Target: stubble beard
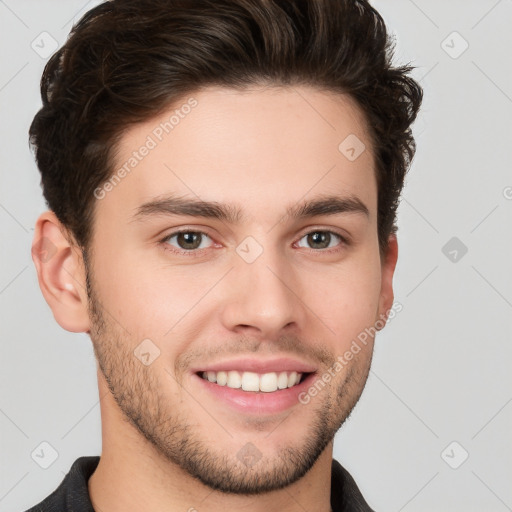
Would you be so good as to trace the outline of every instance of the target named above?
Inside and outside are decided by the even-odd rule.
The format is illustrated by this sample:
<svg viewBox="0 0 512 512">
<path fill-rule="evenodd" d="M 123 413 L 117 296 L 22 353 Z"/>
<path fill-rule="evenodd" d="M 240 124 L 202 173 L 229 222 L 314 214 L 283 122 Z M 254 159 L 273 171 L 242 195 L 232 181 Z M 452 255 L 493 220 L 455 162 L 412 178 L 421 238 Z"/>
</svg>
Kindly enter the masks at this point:
<svg viewBox="0 0 512 512">
<path fill-rule="evenodd" d="M 252 465 L 240 456 L 236 440 L 226 435 L 226 448 L 217 451 L 203 439 L 201 433 L 193 424 L 198 422 L 179 412 L 178 404 L 173 405 L 163 392 L 170 383 L 178 385 L 176 379 L 163 379 L 153 371 L 151 366 L 145 366 L 134 356 L 132 346 L 123 329 L 105 313 L 97 298 L 90 269 L 87 269 L 87 286 L 91 327 L 90 334 L 97 362 L 114 399 L 126 419 L 156 450 L 166 460 L 210 488 L 225 493 L 245 495 L 253 495 L 282 489 L 299 480 L 308 472 L 331 441 L 356 404 L 363 390 L 371 364 L 371 354 L 362 365 L 349 367 L 345 380 L 335 388 L 331 385 L 325 387 L 309 405 L 297 405 L 293 412 L 293 421 L 283 421 L 284 425 L 304 428 L 303 442 L 282 446 L 273 457 L 263 457 Z M 302 425 L 300 407 L 314 407 L 315 412 L 309 426 Z"/>
</svg>

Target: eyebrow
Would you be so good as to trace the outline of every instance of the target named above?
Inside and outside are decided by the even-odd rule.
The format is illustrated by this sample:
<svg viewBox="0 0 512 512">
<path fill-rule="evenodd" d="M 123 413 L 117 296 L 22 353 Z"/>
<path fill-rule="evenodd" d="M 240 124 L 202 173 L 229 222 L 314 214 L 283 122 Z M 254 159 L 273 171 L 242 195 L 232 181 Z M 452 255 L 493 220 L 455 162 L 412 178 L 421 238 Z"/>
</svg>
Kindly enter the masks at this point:
<svg viewBox="0 0 512 512">
<path fill-rule="evenodd" d="M 246 218 L 240 208 L 233 204 L 224 204 L 213 201 L 204 201 L 199 199 L 170 196 L 149 201 L 138 207 L 132 220 L 144 220 L 145 218 L 162 215 L 188 216 L 215 219 L 232 224 L 238 224 Z M 369 209 L 358 197 L 351 195 L 346 197 L 336 196 L 325 196 L 293 205 L 287 208 L 284 218 L 290 218 L 299 220 L 324 215 L 351 214 L 360 214 L 369 218 Z"/>
</svg>

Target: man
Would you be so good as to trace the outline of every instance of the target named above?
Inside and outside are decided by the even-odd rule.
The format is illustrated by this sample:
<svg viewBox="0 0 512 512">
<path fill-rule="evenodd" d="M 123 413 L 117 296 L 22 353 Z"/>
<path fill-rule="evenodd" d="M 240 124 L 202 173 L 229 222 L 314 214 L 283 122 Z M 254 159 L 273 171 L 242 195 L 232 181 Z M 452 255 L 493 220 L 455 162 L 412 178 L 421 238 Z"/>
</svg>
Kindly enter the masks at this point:
<svg viewBox="0 0 512 512">
<path fill-rule="evenodd" d="M 42 81 L 43 104 L 30 129 L 49 209 L 36 223 L 33 253 L 40 287 L 58 323 L 69 332 L 89 332 L 97 359 L 103 442 L 101 457 L 79 457 L 58 489 L 32 510 L 110 511 L 371 511 L 350 474 L 332 457 L 333 437 L 360 398 L 369 372 L 376 329 L 381 329 L 393 307 L 392 279 L 397 258 L 395 215 L 403 182 L 415 149 L 410 127 L 421 104 L 421 89 L 408 75 L 409 67 L 395 68 L 383 19 L 366 1 L 343 0 L 287 1 L 251 0 L 111 0 L 89 11 L 73 30 L 68 41 L 47 64 Z"/>
</svg>

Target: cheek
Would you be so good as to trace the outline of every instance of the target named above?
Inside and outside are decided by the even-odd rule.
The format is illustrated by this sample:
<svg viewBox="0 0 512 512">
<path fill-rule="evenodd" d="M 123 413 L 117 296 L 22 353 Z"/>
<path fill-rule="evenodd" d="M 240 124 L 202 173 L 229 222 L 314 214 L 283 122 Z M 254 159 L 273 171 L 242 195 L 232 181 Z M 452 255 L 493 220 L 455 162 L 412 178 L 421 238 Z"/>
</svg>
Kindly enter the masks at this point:
<svg viewBox="0 0 512 512">
<path fill-rule="evenodd" d="M 95 279 L 100 301 L 105 308 L 125 330 L 129 332 L 132 340 L 149 338 L 160 344 L 172 338 L 175 332 L 182 331 L 189 321 L 189 313 L 199 306 L 199 302 L 206 292 L 219 279 L 216 272 L 191 275 L 190 269 L 166 266 L 159 263 L 148 263 L 148 258 L 139 258 L 127 251 L 118 256 L 111 254 L 104 257 L 100 266 L 95 269 Z"/>
<path fill-rule="evenodd" d="M 333 330 L 337 345 L 341 344 L 344 346 L 348 344 L 367 328 L 374 324 L 378 310 L 381 284 L 380 265 L 368 262 L 364 264 L 342 268 L 335 272 L 330 272 L 320 278 L 318 276 L 305 282 L 304 286 L 307 291 L 304 297 L 309 297 L 310 306 L 313 311 L 317 312 L 324 322 Z"/>
</svg>

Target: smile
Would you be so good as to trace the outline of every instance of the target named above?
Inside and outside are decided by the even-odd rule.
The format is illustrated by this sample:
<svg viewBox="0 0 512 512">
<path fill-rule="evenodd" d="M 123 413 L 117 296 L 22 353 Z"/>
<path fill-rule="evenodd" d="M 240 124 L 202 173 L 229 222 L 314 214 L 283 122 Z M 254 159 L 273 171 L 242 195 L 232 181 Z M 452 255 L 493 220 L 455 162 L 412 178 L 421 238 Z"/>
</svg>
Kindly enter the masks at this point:
<svg viewBox="0 0 512 512">
<path fill-rule="evenodd" d="M 225 386 L 234 389 L 241 389 L 250 392 L 264 392 L 268 393 L 293 387 L 300 384 L 303 374 L 294 371 L 288 372 L 284 371 L 280 372 L 272 372 L 260 374 L 255 372 L 230 370 L 231 371 L 208 371 L 200 372 L 199 376 L 212 383 L 215 383 L 220 386 Z"/>
</svg>

